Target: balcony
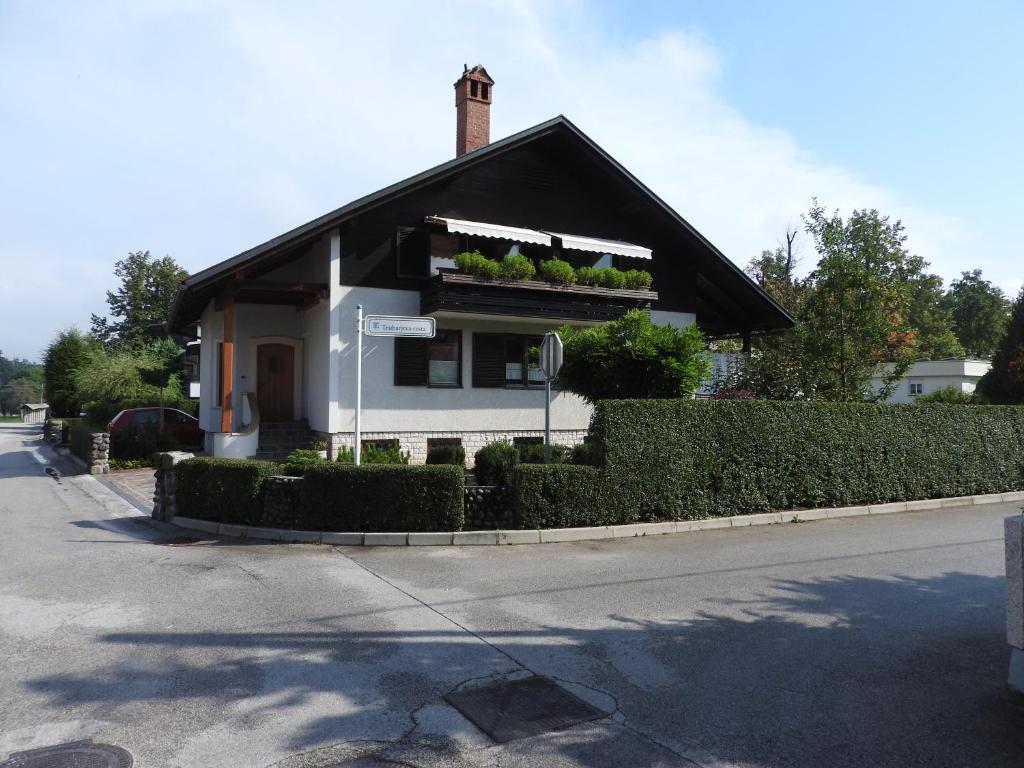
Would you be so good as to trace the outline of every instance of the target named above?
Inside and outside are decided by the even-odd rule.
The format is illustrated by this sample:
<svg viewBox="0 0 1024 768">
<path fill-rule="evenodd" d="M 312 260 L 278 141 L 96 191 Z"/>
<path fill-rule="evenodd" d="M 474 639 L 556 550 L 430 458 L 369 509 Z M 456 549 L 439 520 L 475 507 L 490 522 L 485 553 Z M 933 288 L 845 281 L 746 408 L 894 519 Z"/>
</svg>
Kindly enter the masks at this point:
<svg viewBox="0 0 1024 768">
<path fill-rule="evenodd" d="M 431 279 L 421 291 L 421 313 L 425 315 L 450 313 L 514 317 L 523 317 L 582 322 L 601 322 L 615 319 L 632 309 L 649 309 L 658 296 L 657 292 L 649 289 L 635 290 L 573 285 L 565 286 L 534 280 L 514 281 L 490 280 L 451 271 L 443 271 Z"/>
</svg>

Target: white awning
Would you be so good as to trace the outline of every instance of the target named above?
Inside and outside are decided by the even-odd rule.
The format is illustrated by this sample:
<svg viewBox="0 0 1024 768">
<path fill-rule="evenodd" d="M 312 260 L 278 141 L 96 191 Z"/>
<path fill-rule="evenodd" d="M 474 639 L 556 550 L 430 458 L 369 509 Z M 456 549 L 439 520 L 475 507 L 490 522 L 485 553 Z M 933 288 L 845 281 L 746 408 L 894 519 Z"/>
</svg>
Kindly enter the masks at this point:
<svg viewBox="0 0 1024 768">
<path fill-rule="evenodd" d="M 435 216 L 429 216 L 425 218 L 426 223 L 443 225 L 450 232 L 502 239 L 518 243 L 532 243 L 549 246 L 551 245 L 551 236 L 547 233 L 535 230 L 507 226 L 503 225 L 455 219 Z"/>
<path fill-rule="evenodd" d="M 619 241 L 600 239 L 554 232 L 548 232 L 548 234 L 560 239 L 563 248 L 582 251 L 618 255 L 634 258 L 652 259 L 652 249 L 637 245 Z"/>
</svg>

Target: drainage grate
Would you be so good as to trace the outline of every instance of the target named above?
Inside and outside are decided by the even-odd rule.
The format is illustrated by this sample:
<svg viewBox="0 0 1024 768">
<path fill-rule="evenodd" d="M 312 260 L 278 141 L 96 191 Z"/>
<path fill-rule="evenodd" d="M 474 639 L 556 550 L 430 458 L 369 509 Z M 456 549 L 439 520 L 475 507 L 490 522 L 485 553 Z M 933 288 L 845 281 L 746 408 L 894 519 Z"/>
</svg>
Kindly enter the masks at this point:
<svg viewBox="0 0 1024 768">
<path fill-rule="evenodd" d="M 567 728 L 577 724 L 605 717 L 609 715 L 577 697 L 548 678 L 536 676 L 479 688 L 473 688 L 451 693 L 445 697 L 448 702 L 496 742 L 501 743 Z"/>
<path fill-rule="evenodd" d="M 0 763 L 0 768 L 131 768 L 133 761 L 131 754 L 119 747 L 102 744 L 96 744 L 89 741 L 79 741 L 70 743 L 31 750 L 12 754 L 7 761 Z"/>
</svg>

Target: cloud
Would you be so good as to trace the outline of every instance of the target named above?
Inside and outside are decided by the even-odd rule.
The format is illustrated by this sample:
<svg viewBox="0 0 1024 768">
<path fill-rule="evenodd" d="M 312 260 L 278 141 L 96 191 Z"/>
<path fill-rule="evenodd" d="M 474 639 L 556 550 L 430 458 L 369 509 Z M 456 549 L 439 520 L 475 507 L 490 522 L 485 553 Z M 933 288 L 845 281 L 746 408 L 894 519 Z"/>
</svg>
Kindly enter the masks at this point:
<svg viewBox="0 0 1024 768">
<path fill-rule="evenodd" d="M 754 124 L 722 96 L 725 66 L 712 41 L 695 29 L 658 30 L 632 38 L 609 26 L 586 2 L 302 3 L 204 3 L 164 0 L 158 4 L 8 5 L 0 32 L 0 117 L 11 129 L 4 159 L 7 183 L 0 190 L 0 262 L 6 270 L 29 262 L 37 268 L 34 293 L 6 288 L 0 296 L 0 350 L 34 357 L 58 327 L 87 324 L 89 312 L 102 310 L 114 260 L 137 248 L 170 254 L 192 271 L 201 269 L 358 197 L 452 157 L 454 150 L 454 82 L 464 64 L 484 63 L 496 81 L 491 136 L 498 138 L 563 112 L 741 265 L 777 242 L 816 196 L 829 208 L 875 207 L 905 221 L 916 249 L 948 277 L 960 270 L 960 256 L 977 236 L 970 223 L 940 211 L 928 211 L 802 148 L 779 127 Z M 42 290 L 48 309 L 39 311 Z"/>
</svg>

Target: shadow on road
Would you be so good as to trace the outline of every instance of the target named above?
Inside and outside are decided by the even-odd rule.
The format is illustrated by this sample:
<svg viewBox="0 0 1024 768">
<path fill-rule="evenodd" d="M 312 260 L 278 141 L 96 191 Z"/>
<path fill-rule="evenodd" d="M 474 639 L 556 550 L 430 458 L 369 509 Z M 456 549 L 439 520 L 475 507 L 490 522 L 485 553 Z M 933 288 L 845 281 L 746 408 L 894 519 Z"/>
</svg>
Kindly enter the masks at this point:
<svg viewBox="0 0 1024 768">
<path fill-rule="evenodd" d="M 1024 762 L 1024 700 L 1004 688 L 1008 656 L 1003 633 L 1003 582 L 999 578 L 950 573 L 931 579 L 842 577 L 805 581 L 766 581 L 764 594 L 746 603 L 714 603 L 715 608 L 675 622 L 609 616 L 605 627 L 544 626 L 477 634 L 543 675 L 574 668 L 585 684 L 614 695 L 627 724 L 688 754 L 711 754 L 728 763 L 756 766 L 1021 766 Z M 438 703 L 452 681 L 479 675 L 481 654 L 495 653 L 456 627 L 438 632 L 354 629 L 335 618 L 323 618 L 308 631 L 198 632 L 125 632 L 106 635 L 102 641 L 132 649 L 158 647 L 160 662 L 142 664 L 131 656 L 90 676 L 52 675 L 31 680 L 30 688 L 48 695 L 53 709 L 81 703 L 112 710 L 134 701 L 203 699 L 228 713 L 232 705 L 244 705 L 245 715 L 317 705 L 290 738 L 295 751 L 366 736 L 376 719 L 408 714 L 425 703 Z M 338 703 L 336 714 L 324 713 L 324 699 Z"/>
</svg>

